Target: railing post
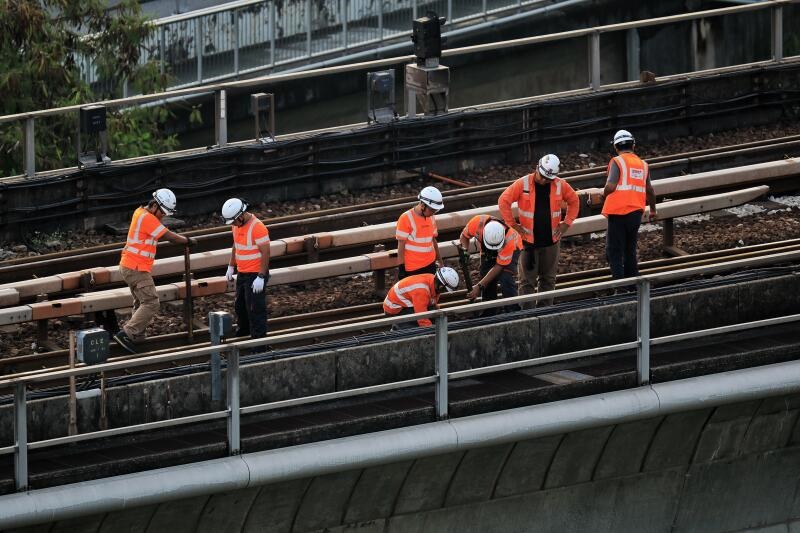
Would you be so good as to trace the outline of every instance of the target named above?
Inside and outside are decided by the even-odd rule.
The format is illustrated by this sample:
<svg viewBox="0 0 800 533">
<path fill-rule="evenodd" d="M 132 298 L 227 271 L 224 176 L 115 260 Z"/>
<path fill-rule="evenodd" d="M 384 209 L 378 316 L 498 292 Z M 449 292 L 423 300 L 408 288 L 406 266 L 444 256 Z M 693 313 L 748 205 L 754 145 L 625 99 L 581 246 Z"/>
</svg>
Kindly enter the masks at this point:
<svg viewBox="0 0 800 533">
<path fill-rule="evenodd" d="M 626 31 L 627 70 L 627 75 L 628 81 L 635 81 L 639 80 L 639 75 L 641 70 L 640 63 L 640 40 L 639 33 L 637 28 L 632 28 Z"/>
<path fill-rule="evenodd" d="M 165 74 L 166 66 L 166 56 L 165 58 L 166 51 L 165 34 L 165 30 L 164 25 L 159 25 L 159 47 L 160 69 L 160 74 L 163 75 Z"/>
<path fill-rule="evenodd" d="M 343 32 L 342 31 L 343 48 L 347 50 L 348 44 L 348 19 L 347 4 L 347 0 L 340 0 L 340 11 L 342 20 L 342 24 Z"/>
<path fill-rule="evenodd" d="M 276 36 L 276 30 L 277 26 L 276 21 L 276 11 L 275 0 L 271 0 L 270 3 L 269 26 L 270 30 L 270 53 L 271 65 L 274 67 L 276 63 L 276 48 L 275 44 Z"/>
<path fill-rule="evenodd" d="M 416 20 L 418 17 L 418 0 L 412 0 L 412 20 Z"/>
<path fill-rule="evenodd" d="M 487 15 L 487 0 L 482 0 L 482 6 L 483 16 L 486 17 Z"/>
<path fill-rule="evenodd" d="M 598 90 L 601 84 L 600 69 L 600 33 L 596 31 L 590 34 L 589 43 L 589 63 L 590 85 L 591 89 Z"/>
<path fill-rule="evenodd" d="M 650 285 L 648 280 L 644 279 L 637 280 L 637 333 L 639 345 L 637 349 L 637 380 L 639 385 L 644 385 L 649 384 L 650 380 Z"/>
<path fill-rule="evenodd" d="M 35 177 L 35 131 L 34 118 L 28 118 L 25 120 L 24 131 L 24 161 L 25 175 L 28 177 Z"/>
<path fill-rule="evenodd" d="M 453 5 L 452 0 L 448 0 L 447 3 L 447 19 L 446 23 L 449 24 L 451 23 L 453 16 Z"/>
<path fill-rule="evenodd" d="M 383 42 L 384 32 L 383 8 L 383 0 L 378 0 L 378 21 L 379 37 L 379 41 Z"/>
<path fill-rule="evenodd" d="M 26 393 L 26 385 L 23 383 L 18 383 L 15 388 L 14 401 L 14 429 L 15 451 L 14 457 L 15 473 L 15 481 L 17 491 L 23 491 L 27 489 L 28 483 L 28 465 L 27 416 Z"/>
<path fill-rule="evenodd" d="M 783 11 L 782 6 L 779 5 L 772 8 L 772 57 L 775 62 L 783 59 Z"/>
<path fill-rule="evenodd" d="M 307 56 L 310 58 L 312 54 L 312 44 L 311 23 L 312 19 L 311 14 L 311 10 L 312 4 L 311 0 L 306 0 L 306 21 L 307 31 L 306 38 Z"/>
<path fill-rule="evenodd" d="M 448 324 L 447 315 L 443 314 L 436 318 L 435 327 L 435 368 L 437 377 L 435 397 L 437 418 L 441 420 L 448 418 Z"/>
<path fill-rule="evenodd" d="M 220 148 L 227 145 L 227 123 L 226 100 L 226 89 L 222 89 L 215 92 L 215 131 L 216 143 Z"/>
<path fill-rule="evenodd" d="M 239 64 L 240 40 L 240 32 L 239 13 L 236 9 L 233 12 L 233 28 L 234 36 L 233 34 L 234 44 L 234 73 L 238 76 L 240 67 Z"/>
<path fill-rule="evenodd" d="M 198 84 L 202 82 L 203 69 L 202 60 L 203 49 L 202 44 L 202 17 L 198 17 L 194 19 L 195 21 L 195 49 L 197 64 L 197 82 Z"/>
<path fill-rule="evenodd" d="M 227 396 L 228 418 L 227 430 L 228 434 L 229 455 L 237 455 L 241 453 L 240 442 L 240 403 L 239 370 L 239 351 L 236 346 L 232 346 L 228 357 L 227 366 Z"/>
</svg>

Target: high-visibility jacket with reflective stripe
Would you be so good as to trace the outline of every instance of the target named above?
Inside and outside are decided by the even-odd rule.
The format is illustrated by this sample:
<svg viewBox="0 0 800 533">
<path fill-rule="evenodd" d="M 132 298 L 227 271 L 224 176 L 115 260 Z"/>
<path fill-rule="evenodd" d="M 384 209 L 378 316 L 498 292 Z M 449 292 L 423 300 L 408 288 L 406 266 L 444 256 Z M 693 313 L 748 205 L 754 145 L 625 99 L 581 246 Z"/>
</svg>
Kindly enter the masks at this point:
<svg viewBox="0 0 800 533">
<path fill-rule="evenodd" d="M 256 273 L 260 272 L 261 262 L 261 253 L 258 246 L 270 242 L 268 230 L 264 224 L 255 216 L 251 215 L 250 220 L 242 226 L 232 226 L 234 254 L 237 270 L 241 273 Z"/>
<path fill-rule="evenodd" d="M 427 311 L 438 302 L 439 296 L 435 291 L 434 274 L 425 273 L 409 276 L 397 282 L 389 291 L 383 303 L 384 312 L 390 315 L 399 314 L 404 308 L 411 308 L 416 313 Z M 420 319 L 417 324 L 424 327 L 432 327 L 432 322 L 428 319 Z"/>
<path fill-rule="evenodd" d="M 120 265 L 133 270 L 150 272 L 156 255 L 156 246 L 158 241 L 168 230 L 164 227 L 156 216 L 151 213 L 144 207 L 139 207 L 134 212 L 128 234 L 126 244 L 122 252 Z"/>
<path fill-rule="evenodd" d="M 625 215 L 635 211 L 644 211 L 646 204 L 646 186 L 649 173 L 649 165 L 633 153 L 625 152 L 610 160 L 608 167 L 609 174 L 613 164 L 619 168 L 619 178 L 616 189 L 605 198 L 602 212 L 603 216 L 614 215 Z"/>
<path fill-rule="evenodd" d="M 404 262 L 406 271 L 413 271 L 431 264 L 436 260 L 436 256 L 433 241 L 438 235 L 434 216 L 426 217 L 417 214 L 413 208 L 403 213 L 398 220 L 396 228 L 396 240 L 405 241 Z"/>
<path fill-rule="evenodd" d="M 533 235 L 535 200 L 535 183 L 533 173 L 520 178 L 506 188 L 499 198 L 498 205 L 504 221 L 507 226 L 513 226 L 516 222 L 513 217 L 512 205 L 515 201 L 518 205 L 519 223 L 530 232 L 520 236 L 524 240 L 533 244 Z M 551 228 L 554 243 L 561 237 L 556 237 L 555 232 L 561 220 L 562 201 L 567 203 L 567 211 L 563 221 L 571 225 L 577 217 L 579 212 L 579 200 L 577 195 L 570 185 L 560 178 L 556 177 L 550 183 L 550 212 Z"/>
<path fill-rule="evenodd" d="M 514 251 L 522 249 L 522 240 L 516 231 L 510 228 L 506 228 L 505 241 L 503 247 L 497 251 L 496 264 L 506 266 L 510 264 L 513 256 Z M 463 236 L 468 239 L 475 237 L 478 248 L 483 253 L 482 249 L 483 241 L 483 231 L 486 224 L 494 218 L 486 214 L 472 217 L 462 232 Z"/>
</svg>

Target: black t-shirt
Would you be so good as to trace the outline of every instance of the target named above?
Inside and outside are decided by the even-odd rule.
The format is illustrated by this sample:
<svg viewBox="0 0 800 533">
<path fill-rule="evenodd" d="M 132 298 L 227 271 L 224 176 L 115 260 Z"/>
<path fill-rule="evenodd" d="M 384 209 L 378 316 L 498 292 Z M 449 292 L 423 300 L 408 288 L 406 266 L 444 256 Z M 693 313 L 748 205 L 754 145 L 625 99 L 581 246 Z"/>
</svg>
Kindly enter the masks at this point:
<svg viewBox="0 0 800 533">
<path fill-rule="evenodd" d="M 533 239 L 533 246 L 537 248 L 549 246 L 553 244 L 552 233 L 552 228 L 550 208 L 550 197 L 551 183 L 548 182 L 543 185 L 535 183 L 535 197 L 534 216 Z"/>
</svg>

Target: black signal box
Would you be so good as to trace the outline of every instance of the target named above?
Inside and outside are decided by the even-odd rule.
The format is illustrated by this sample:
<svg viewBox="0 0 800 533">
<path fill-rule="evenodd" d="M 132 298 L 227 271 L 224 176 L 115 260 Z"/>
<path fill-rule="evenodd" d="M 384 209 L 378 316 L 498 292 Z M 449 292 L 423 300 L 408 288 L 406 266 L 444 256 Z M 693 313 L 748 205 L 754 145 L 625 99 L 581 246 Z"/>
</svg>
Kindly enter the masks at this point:
<svg viewBox="0 0 800 533">
<path fill-rule="evenodd" d="M 447 19 L 438 17 L 435 12 L 428 12 L 426 16 L 414 20 L 412 24 L 412 39 L 414 51 L 418 64 L 424 65 L 428 59 L 437 59 L 441 57 L 442 44 L 441 33 L 441 27 Z"/>
<path fill-rule="evenodd" d="M 79 118 L 80 118 L 80 133 L 91 135 L 106 131 L 107 127 L 106 118 L 106 110 L 105 106 L 99 105 L 93 105 L 80 108 Z"/>
</svg>

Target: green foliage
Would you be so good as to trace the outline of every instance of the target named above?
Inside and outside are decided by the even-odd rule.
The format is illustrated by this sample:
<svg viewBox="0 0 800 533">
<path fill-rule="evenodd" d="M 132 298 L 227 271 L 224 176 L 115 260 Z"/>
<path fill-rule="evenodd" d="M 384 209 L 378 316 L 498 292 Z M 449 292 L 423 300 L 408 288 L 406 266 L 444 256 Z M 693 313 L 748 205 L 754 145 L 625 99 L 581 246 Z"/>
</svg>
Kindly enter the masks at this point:
<svg viewBox="0 0 800 533">
<path fill-rule="evenodd" d="M 0 0 L 0 100 L 0 116 L 85 103 L 121 96 L 122 85 L 127 80 L 130 87 L 142 93 L 158 92 L 166 87 L 167 79 L 153 62 L 140 65 L 141 47 L 154 28 L 142 15 L 137 0 L 124 0 L 110 12 L 106 0 Z M 177 137 L 164 135 L 163 124 L 170 117 L 164 108 L 148 107 L 122 110 L 109 108 L 108 124 L 109 152 L 114 160 L 176 149 Z M 75 142 L 77 117 L 76 113 L 36 120 L 36 169 L 43 170 L 75 165 Z M 21 122 L 15 127 L 4 127 L 0 132 L 0 173 L 11 175 L 21 173 L 23 155 L 21 146 L 22 126 Z M 95 64 L 103 89 L 93 89 L 82 80 L 80 75 L 87 58 Z"/>
</svg>

